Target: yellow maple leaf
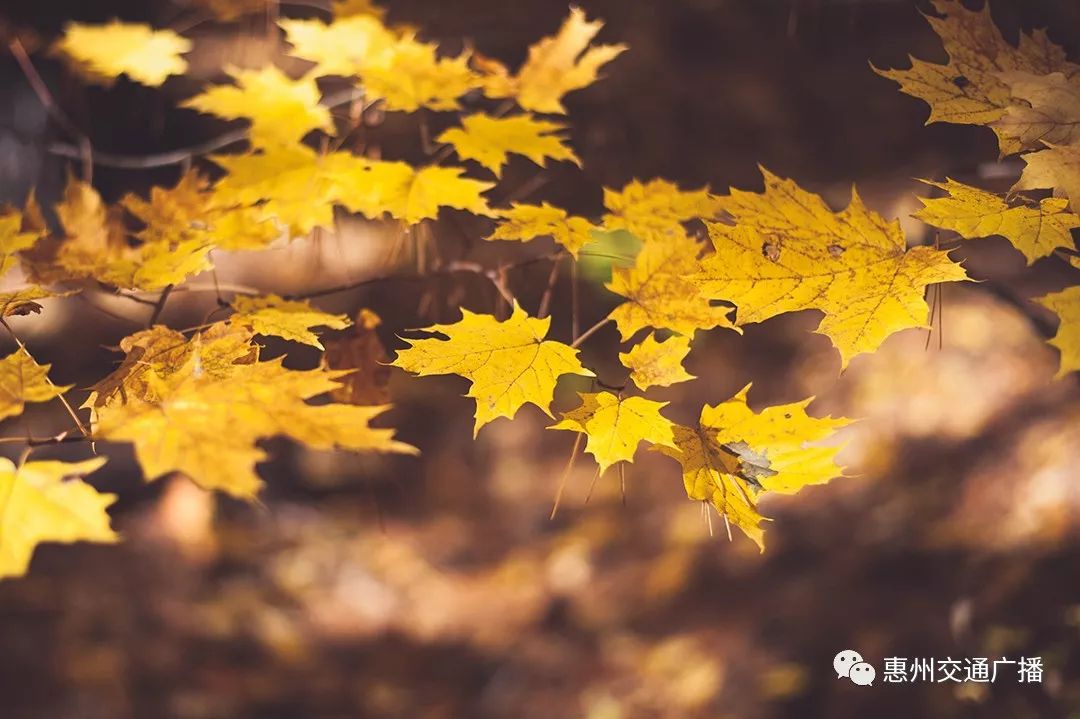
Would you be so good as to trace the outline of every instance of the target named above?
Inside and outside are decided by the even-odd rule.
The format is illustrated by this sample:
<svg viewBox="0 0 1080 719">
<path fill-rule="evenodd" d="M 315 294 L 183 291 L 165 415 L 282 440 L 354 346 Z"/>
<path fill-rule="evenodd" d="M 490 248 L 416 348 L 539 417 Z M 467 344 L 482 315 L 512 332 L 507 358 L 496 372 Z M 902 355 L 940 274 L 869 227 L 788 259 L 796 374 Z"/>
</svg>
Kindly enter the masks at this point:
<svg viewBox="0 0 1080 719">
<path fill-rule="evenodd" d="M 125 256 L 98 268 L 87 267 L 88 274 L 105 283 L 116 287 L 152 291 L 161 290 L 168 286 L 180 284 L 189 278 L 213 267 L 208 255 L 214 246 L 201 239 L 193 239 L 172 244 L 156 243 L 143 244 Z"/>
<path fill-rule="evenodd" d="M 737 326 L 759 322 L 784 313 L 816 308 L 825 314 L 816 331 L 829 337 L 840 353 L 843 367 L 857 354 L 874 351 L 890 335 L 905 328 L 926 327 L 929 310 L 923 294 L 927 284 L 966 280 L 965 270 L 945 253 L 923 245 L 908 249 L 898 221 L 889 222 L 866 207 L 853 188 L 851 204 L 841 212 L 833 213 L 821 198 L 762 169 L 765 180 L 764 194 L 734 190 L 722 200 L 724 210 L 736 220 L 736 226 L 706 222 L 716 252 L 703 259 L 701 270 L 693 279 L 707 298 L 735 303 Z"/>
<path fill-rule="evenodd" d="M 27 228 L 22 213 L 14 209 L 6 208 L 0 212 L 0 275 L 4 274 L 17 263 L 18 253 L 33 247 L 43 234 Z"/>
<path fill-rule="evenodd" d="M 1024 144 L 993 123 L 999 121 L 1012 103 L 1011 93 L 1000 73 L 1015 71 L 1043 74 L 1060 71 L 1072 76 L 1080 71 L 1080 67 L 1066 60 L 1064 50 L 1050 42 L 1044 30 L 1020 34 L 1019 46 L 1015 47 L 1006 42 L 992 20 L 988 3 L 984 3 L 980 10 L 969 10 L 956 0 L 934 0 L 933 4 L 942 17 L 927 16 L 927 20 L 941 39 L 949 58 L 948 64 L 942 65 L 911 58 L 912 66 L 909 70 L 874 70 L 881 75 L 897 82 L 904 93 L 925 100 L 932 110 L 926 123 L 943 122 L 963 124 L 991 125 L 997 135 L 1002 154 L 1011 154 L 1020 150 Z"/>
<path fill-rule="evenodd" d="M 610 317 L 616 324 L 623 340 L 627 340 L 640 330 L 647 327 L 668 329 L 690 336 L 698 329 L 733 326 L 729 318 L 730 308 L 713 306 L 697 290 L 690 278 L 702 268 L 701 254 L 705 248 L 679 228 L 678 234 L 673 234 L 665 240 L 646 243 L 637 256 L 633 268 L 613 268 L 611 281 L 604 286 L 611 291 L 628 299 L 611 312 Z"/>
<path fill-rule="evenodd" d="M 44 542 L 71 543 L 81 541 L 101 543 L 115 543 L 120 539 L 111 528 L 107 509 L 116 499 L 115 495 L 100 493 L 80 478 L 104 465 L 106 458 L 100 458 L 74 463 L 55 461 L 33 461 L 17 466 L 6 458 L 0 458 L 0 579 L 25 575 L 36 546 Z"/>
<path fill-rule="evenodd" d="M 771 491 L 791 495 L 806 486 L 824 483 L 844 473 L 835 458 L 842 447 L 820 444 L 851 421 L 843 418 L 812 418 L 804 410 L 811 400 L 769 407 L 756 414 L 747 404 L 748 386 L 720 405 L 703 407 L 698 423 L 694 427 L 676 426 L 674 433 L 676 449 L 657 447 L 658 451 L 679 461 L 682 466 L 685 488 L 690 499 L 710 502 L 727 521 L 741 529 L 763 550 L 763 532 L 757 504 L 760 493 Z"/>
<path fill-rule="evenodd" d="M 576 350 L 560 342 L 545 339 L 550 327 L 551 318 L 533 318 L 515 304 L 511 316 L 501 323 L 492 315 L 476 314 L 462 308 L 462 319 L 454 324 L 435 325 L 419 330 L 426 333 L 446 335 L 446 340 L 436 338 L 408 339 L 409 347 L 399 352 L 392 364 L 421 376 L 456 374 L 472 381 L 467 396 L 476 400 L 474 437 L 486 423 L 501 417 L 513 418 L 523 404 L 532 403 L 551 417 L 550 406 L 559 377 L 568 373 L 590 377 L 595 375 L 580 364 Z"/>
<path fill-rule="evenodd" d="M 317 335 L 311 328 L 321 326 L 333 329 L 343 329 L 352 325 L 347 316 L 327 313 L 314 308 L 308 301 L 289 301 L 275 295 L 251 297 L 241 295 L 235 298 L 232 303 L 235 314 L 228 319 L 232 323 L 245 326 L 257 334 L 273 336 L 306 344 L 323 349 Z"/>
<path fill-rule="evenodd" d="M 527 241 L 540 237 L 549 236 L 576 258 L 583 247 L 593 241 L 593 232 L 600 229 L 584 218 L 570 215 L 564 210 L 546 203 L 539 205 L 532 205 L 513 203 L 510 209 L 497 211 L 497 215 L 501 220 L 492 234 L 485 238 L 492 241 L 501 240 Z"/>
<path fill-rule="evenodd" d="M 338 75 L 348 77 L 358 75 L 373 64 L 386 64 L 397 41 L 395 34 L 384 25 L 378 17 L 370 14 L 356 14 L 343 17 L 336 16 L 329 24 L 317 19 L 283 20 L 278 22 L 285 32 L 287 41 L 294 47 L 289 54 L 317 63 L 312 72 L 313 76 Z"/>
<path fill-rule="evenodd" d="M 0 420 L 20 415 L 28 402 L 47 402 L 59 396 L 72 387 L 58 387 L 47 378 L 50 365 L 38 365 L 25 349 L 20 349 L 0 360 Z"/>
<path fill-rule="evenodd" d="M 581 405 L 573 410 L 563 413 L 560 421 L 548 428 L 585 433 L 587 439 L 585 451 L 593 455 L 598 464 L 601 476 L 611 465 L 621 461 L 631 462 L 640 442 L 674 448 L 673 423 L 659 413 L 668 403 L 657 402 L 640 397 L 621 397 L 610 392 L 580 393 Z"/>
<path fill-rule="evenodd" d="M 1059 292 L 1051 293 L 1036 299 L 1036 302 L 1057 314 L 1060 319 L 1060 324 L 1056 335 L 1048 343 L 1060 349 L 1060 365 L 1056 377 L 1061 377 L 1071 372 L 1080 370 L 1080 287 L 1074 286 Z"/>
<path fill-rule="evenodd" d="M 376 220 L 386 213 L 409 224 L 438 217 L 439 207 L 449 207 L 489 216 L 495 214 L 481 194 L 494 187 L 493 183 L 463 177 L 463 169 L 454 167 L 430 166 L 415 168 L 403 162 L 373 160 L 342 152 L 318 153 L 303 145 L 270 147 L 259 153 L 215 156 L 213 160 L 228 172 L 215 187 L 213 206 L 220 208 L 251 207 L 254 219 L 275 221 L 288 228 L 293 236 L 305 235 L 316 227 L 333 227 L 333 208 L 337 204 Z"/>
<path fill-rule="evenodd" d="M 661 342 L 657 341 L 655 333 L 650 333 L 644 340 L 631 348 L 629 352 L 619 354 L 619 358 L 623 365 L 630 369 L 630 378 L 642 391 L 656 385 L 666 387 L 678 383 L 695 379 L 695 377 L 687 372 L 682 364 L 689 352 L 691 338 L 687 336 L 674 335 Z"/>
<path fill-rule="evenodd" d="M 37 300 L 68 296 L 75 292 L 55 292 L 44 288 L 38 285 L 33 285 L 13 291 L 0 292 L 0 317 L 17 316 L 40 313 L 42 307 Z"/>
<path fill-rule="evenodd" d="M 276 224 L 264 217 L 262 209 L 253 206 L 215 207 L 215 195 L 208 180 L 195 170 L 189 170 L 172 188 L 152 187 L 149 201 L 131 193 L 121 198 L 120 205 L 146 226 L 134 235 L 146 243 L 161 243 L 173 246 L 192 240 L 208 245 L 212 244 L 226 250 L 262 249 L 281 236 Z"/>
<path fill-rule="evenodd" d="M 955 231 L 967 240 L 994 235 L 1003 236 L 1026 257 L 1028 264 L 1049 255 L 1058 247 L 1075 248 L 1070 230 L 1080 226 L 1080 216 L 1067 211 L 1068 202 L 1060 198 L 1044 198 L 1036 206 L 1024 205 L 1012 206 L 995 194 L 948 179 L 944 183 L 924 181 L 949 193 L 949 197 L 928 199 L 919 197 L 924 207 L 913 215 L 932 226 Z"/>
<path fill-rule="evenodd" d="M 564 139 L 557 134 L 567 128 L 560 123 L 538 119 L 530 115 L 520 115 L 498 118 L 478 113 L 464 117 L 461 121 L 462 127 L 449 128 L 437 138 L 438 142 L 451 144 L 460 158 L 474 160 L 486 167 L 499 177 L 510 153 L 522 155 L 543 167 L 547 159 L 571 161 L 580 167 L 580 161 L 571 148 L 564 144 Z"/>
<path fill-rule="evenodd" d="M 181 106 L 190 108 L 226 119 L 248 119 L 251 124 L 250 139 L 253 146 L 260 147 L 296 143 L 312 130 L 321 130 L 329 134 L 333 133 L 334 127 L 329 110 L 319 104 L 320 93 L 312 76 L 305 76 L 294 81 L 273 65 L 267 65 L 257 70 L 227 68 L 228 74 L 236 81 L 236 85 L 219 85 L 207 89 L 202 93 L 183 102 Z"/>
<path fill-rule="evenodd" d="M 1074 212 L 1080 213 L 1080 144 L 1056 146 L 1035 152 L 1028 153 L 1022 156 L 1026 164 L 1020 178 L 1011 190 L 1055 189 L 1055 194 L 1067 197 Z"/>
<path fill-rule="evenodd" d="M 765 490 L 785 494 L 794 494 L 807 486 L 823 484 L 844 473 L 838 464 L 836 458 L 843 446 L 834 444 L 821 444 L 839 429 L 851 424 L 851 420 L 841 417 L 810 417 L 804 409 L 813 401 L 812 397 L 796 402 L 767 407 L 755 413 L 746 402 L 750 386 L 748 385 L 732 398 L 714 407 L 707 407 L 702 411 L 703 422 L 716 430 L 716 439 L 726 445 L 747 444 L 756 455 L 764 456 L 768 464 L 761 473 L 744 466 L 745 471 Z M 748 455 L 742 455 L 745 466 Z"/>
<path fill-rule="evenodd" d="M 708 188 L 688 191 L 681 190 L 673 183 L 659 178 L 645 183 L 635 180 L 629 183 L 620 191 L 604 188 L 604 204 L 608 212 L 602 221 L 606 230 L 624 229 L 646 242 L 667 237 L 673 234 L 682 234 L 682 223 L 695 218 L 715 219 L 721 211 L 717 199 L 709 193 Z"/>
<path fill-rule="evenodd" d="M 147 402 L 157 402 L 163 398 L 156 390 L 165 385 L 161 382 L 152 382 L 149 376 L 168 377 L 178 372 L 196 356 L 200 374 L 224 380 L 232 373 L 234 364 L 255 362 L 258 358 L 259 348 L 251 343 L 252 333 L 248 328 L 222 323 L 216 323 L 190 340 L 181 333 L 161 325 L 137 332 L 122 339 L 119 345 L 125 356 L 120 366 L 109 375 L 92 386 L 90 395 L 82 406 L 95 412 L 102 407 L 121 404 L 131 399 Z"/>
<path fill-rule="evenodd" d="M 332 403 L 312 406 L 307 400 L 333 391 L 344 373 L 321 368 L 303 371 L 284 368 L 280 359 L 258 362 L 258 349 L 249 334 L 226 328 L 215 333 L 198 333 L 182 350 L 167 344 L 152 351 L 141 351 L 137 362 L 142 367 L 135 382 L 131 362 L 117 370 L 123 375 L 106 383 L 95 399 L 95 437 L 101 440 L 131 442 L 147 481 L 172 472 L 181 472 L 203 488 L 221 490 L 239 498 L 252 499 L 262 484 L 253 467 L 267 458 L 256 442 L 277 435 L 285 435 L 314 449 L 412 453 L 415 449 L 393 439 L 393 430 L 370 428 L 369 422 L 387 407 L 362 407 Z M 132 348 L 168 343 L 170 331 L 161 329 L 137 339 Z"/>
<path fill-rule="evenodd" d="M 211 158 L 228 173 L 214 188 L 213 208 L 226 208 L 258 206 L 254 211 L 256 220 L 277 223 L 294 237 L 305 235 L 317 227 L 333 227 L 333 209 L 339 195 L 338 186 L 331 175 L 331 167 L 336 161 L 336 153 L 325 156 L 301 144 L 268 147 L 261 152 L 236 155 L 219 155 Z"/>
<path fill-rule="evenodd" d="M 494 187 L 493 183 L 463 177 L 464 170 L 456 167 L 429 166 L 415 168 L 403 162 L 376 161 L 350 157 L 339 157 L 329 171 L 340 203 L 349 210 L 376 219 L 386 213 L 411 225 L 426 219 L 437 219 L 440 207 L 448 207 L 467 211 L 479 215 L 489 216 L 495 214 L 481 194 Z"/>
<path fill-rule="evenodd" d="M 169 30 L 156 30 L 145 24 L 114 21 L 100 26 L 72 22 L 66 25 L 63 36 L 55 45 L 55 49 L 69 60 L 74 68 L 88 79 L 108 85 L 112 84 L 122 73 L 135 81 L 150 86 L 160 86 L 168 76 L 184 74 L 188 64 L 179 56 L 191 50 L 192 42 Z"/>
<path fill-rule="evenodd" d="M 213 246 L 204 239 L 194 238 L 173 242 L 164 241 L 144 242 L 134 246 L 128 242 L 128 233 L 123 224 L 121 208 L 107 206 L 93 187 L 70 176 L 62 199 L 55 208 L 65 235 L 53 238 L 22 254 L 23 263 L 34 280 L 40 282 L 89 278 L 117 287 L 151 291 L 182 282 L 188 277 L 211 267 L 208 255 Z"/>
<path fill-rule="evenodd" d="M 1029 147 L 1044 143 L 1053 145 L 1070 144 L 1080 141 L 1080 74 L 1068 76 L 1060 71 L 1042 75 L 1014 70 L 999 76 L 1008 84 L 1012 98 L 1022 100 L 1007 107 L 1002 117 L 992 125 L 995 129 Z"/>
<path fill-rule="evenodd" d="M 439 57 L 435 45 L 416 41 L 408 36 L 399 39 L 385 60 L 364 69 L 362 78 L 365 90 L 371 98 L 383 99 L 388 110 L 412 112 L 424 107 L 434 110 L 450 111 L 459 109 L 458 97 L 479 86 L 480 78 L 470 67 L 468 55 L 464 54 L 451 58 Z"/>
<path fill-rule="evenodd" d="M 597 78 L 599 69 L 626 50 L 626 45 L 589 45 L 604 24 L 600 21 L 589 22 L 581 9 L 573 7 L 556 35 L 544 38 L 530 47 L 527 59 L 516 75 L 512 77 L 501 64 L 488 59 L 482 66 L 485 71 L 484 92 L 489 98 L 514 98 L 520 107 L 539 113 L 566 114 L 561 100 L 564 95 L 592 84 Z"/>
</svg>

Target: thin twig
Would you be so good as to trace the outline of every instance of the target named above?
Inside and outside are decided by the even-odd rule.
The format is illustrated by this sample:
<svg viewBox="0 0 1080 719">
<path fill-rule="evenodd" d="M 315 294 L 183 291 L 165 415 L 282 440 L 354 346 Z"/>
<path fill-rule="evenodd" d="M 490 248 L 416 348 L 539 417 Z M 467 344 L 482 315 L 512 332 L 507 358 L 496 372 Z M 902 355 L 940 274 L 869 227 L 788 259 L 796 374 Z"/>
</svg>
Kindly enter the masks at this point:
<svg viewBox="0 0 1080 719">
<path fill-rule="evenodd" d="M 549 520 L 554 520 L 561 502 L 568 478 L 573 468 L 582 440 L 584 433 L 578 432 L 572 450 L 566 466 L 560 480 L 551 512 L 549 516 Z"/>
<path fill-rule="evenodd" d="M 56 396 L 71 417 L 80 433 L 85 437 L 90 434 L 80 419 L 75 411 L 61 393 Z M 0 323 L 16 343 L 20 350 L 29 358 L 36 363 L 33 357 L 25 345 L 12 329 L 5 319 L 0 318 Z M 51 387 L 55 389 L 59 389 L 46 374 L 44 377 L 45 382 Z"/>
<path fill-rule="evenodd" d="M 169 297 L 174 289 L 174 285 L 170 284 L 163 289 L 155 305 L 152 313 L 149 318 L 147 326 L 152 328 L 162 313 Z"/>
<path fill-rule="evenodd" d="M 579 281 L 578 265 L 576 259 L 572 259 L 571 266 L 571 307 L 572 331 L 571 338 L 575 341 L 579 339 L 580 321 L 580 304 Z"/>
<path fill-rule="evenodd" d="M 83 164 L 83 180 L 87 183 L 92 183 L 93 161 L 93 150 L 89 138 L 76 125 L 58 104 L 31 60 L 20 40 L 16 38 L 9 43 L 9 48 L 38 99 L 47 112 L 77 143 L 77 159 L 81 159 Z"/>
<path fill-rule="evenodd" d="M 45 438 L 9 437 L 0 437 L 0 444 L 24 444 L 30 447 L 34 447 L 52 445 L 93 441 L 89 435 L 78 435 L 64 432 L 52 437 Z"/>
<path fill-rule="evenodd" d="M 249 137 L 249 130 L 245 128 L 226 132 L 217 137 L 186 148 L 150 155 L 126 155 L 109 153 L 98 150 L 93 151 L 93 165 L 122 169 L 149 169 L 181 164 L 194 157 L 208 154 L 245 140 Z M 53 143 L 47 148 L 50 153 L 61 157 L 76 158 L 80 156 L 78 149 L 61 143 Z"/>
<path fill-rule="evenodd" d="M 545 318 L 548 314 L 553 293 L 558 277 L 560 263 L 560 259 L 556 258 L 553 263 L 549 275 L 546 287 L 541 299 L 538 310 L 537 317 L 541 319 Z"/>
<path fill-rule="evenodd" d="M 611 321 L 609 317 L 605 317 L 573 340 L 570 347 L 575 349 L 579 347 L 591 336 Z"/>
<path fill-rule="evenodd" d="M 587 504 L 590 502 L 592 494 L 600 475 L 600 467 L 598 466 L 595 472 L 586 495 L 585 502 Z"/>
<path fill-rule="evenodd" d="M 362 279 L 343 284 L 300 293 L 284 295 L 284 299 L 294 300 L 311 299 L 349 291 L 372 285 L 394 282 L 419 282 L 435 276 L 448 276 L 458 273 L 471 273 L 485 276 L 495 284 L 499 284 L 499 270 L 486 268 L 478 263 L 466 261 L 452 261 L 442 267 L 429 270 L 424 273 L 406 273 L 386 275 Z M 518 269 L 561 256 L 561 252 L 533 257 L 503 266 L 503 270 Z M 501 295 L 505 288 L 499 288 Z"/>
<path fill-rule="evenodd" d="M 92 148 L 86 139 L 86 150 L 94 165 L 122 169 L 148 169 L 181 164 L 191 159 L 248 139 L 251 128 L 243 128 L 229 131 L 201 143 L 188 147 L 156 154 L 144 155 L 129 155 L 106 153 Z M 354 101 L 362 91 L 354 88 L 327 96 L 320 104 L 328 108 L 334 108 Z M 79 158 L 84 156 L 82 151 L 77 147 L 60 143 L 55 143 L 49 146 L 48 151 L 58 156 Z"/>
</svg>

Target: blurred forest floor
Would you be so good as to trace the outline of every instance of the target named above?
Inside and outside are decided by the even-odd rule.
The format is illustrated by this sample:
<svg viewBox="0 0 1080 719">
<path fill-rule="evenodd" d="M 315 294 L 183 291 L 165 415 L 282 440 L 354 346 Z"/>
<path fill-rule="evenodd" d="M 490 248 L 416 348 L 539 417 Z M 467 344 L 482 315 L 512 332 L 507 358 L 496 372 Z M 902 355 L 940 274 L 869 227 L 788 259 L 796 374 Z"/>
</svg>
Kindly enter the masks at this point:
<svg viewBox="0 0 1080 719">
<path fill-rule="evenodd" d="M 994 282 L 945 288 L 942 333 L 904 332 L 844 372 L 811 313 L 784 317 L 735 333 L 698 333 L 687 370 L 709 380 L 665 391 L 676 420 L 753 382 L 752 406 L 817 397 L 810 412 L 865 418 L 846 431 L 845 461 L 860 475 L 770 502 L 766 552 L 709 524 L 685 495 L 674 462 L 643 451 L 629 471 L 625 505 L 613 471 L 584 502 L 594 469 L 579 460 L 557 519 L 547 518 L 573 439 L 546 431 L 539 411 L 496 422 L 471 441 L 471 408 L 456 380 L 391 378 L 392 423 L 424 453 L 418 459 L 312 454 L 275 441 L 262 506 L 237 505 L 176 480 L 142 487 L 133 464 L 116 461 L 93 482 L 122 496 L 113 515 L 127 542 L 116 547 L 47 547 L 38 551 L 29 577 L 0 584 L 0 715 L 7 719 L 458 717 L 538 719 L 849 717 L 1080 717 L 1080 386 L 1074 377 L 1051 383 L 1057 360 L 1043 342 L 1050 319 L 1022 300 L 1064 286 L 1067 269 L 1052 257 L 1029 269 L 1005 241 L 991 239 L 958 248 L 972 277 Z M 555 167 L 533 196 L 591 216 L 600 212 L 600 187 L 659 176 L 690 186 L 757 188 L 757 162 L 843 205 L 854 181 L 869 205 L 923 238 L 911 215 L 918 177 L 959 179 L 1004 189 L 1018 168 L 989 166 L 997 153 L 991 133 L 964 127 L 923 124 L 927 109 L 867 66 L 906 66 L 906 53 L 937 59 L 942 52 L 911 1 L 692 0 L 637 2 L 586 0 L 587 14 L 608 21 L 601 38 L 630 45 L 600 83 L 569 98 L 572 137 L 586 168 Z M 49 79 L 100 149 L 146 153 L 193 144 L 221 128 L 123 80 L 113 90 L 82 89 L 49 63 Z M 391 19 L 415 24 L 434 40 L 470 38 L 481 52 L 517 63 L 530 43 L 555 29 L 567 10 L 563 3 L 403 0 L 390 5 Z M 385 261 L 385 247 L 349 246 L 347 239 L 386 244 L 384 227 L 354 221 L 342 229 L 233 267 L 222 278 L 279 290 L 334 285 Z M 1044 657 L 1043 684 L 884 684 L 864 688 L 836 680 L 831 657 L 849 647 L 868 657 Z M 20 133 L 0 136 L 0 199 L 21 201 L 31 183 L 53 201 L 65 166 L 41 149 L 52 138 L 11 58 L 0 59 L 0 113 Z M 134 329 L 129 321 L 53 308 L 19 327 L 44 362 L 64 357 L 69 374 L 56 379 L 84 387 L 112 368 L 109 346 Z M 395 330 L 453 317 L 458 305 L 491 311 L 490 289 L 432 281 L 431 287 L 379 285 L 326 299 L 325 309 L 351 312 L 367 306 L 383 316 L 383 338 L 393 350 Z M 187 10 L 160 2 L 10 2 L 0 18 L 48 37 L 66 20 L 134 19 L 166 25 Z M 1080 7 L 1065 0 L 993 2 L 1002 28 L 1042 26 L 1080 58 Z M 269 52 L 263 17 L 196 39 L 235 63 Z M 102 170 L 95 181 L 110 196 L 175 179 L 175 173 Z M 603 316 L 612 306 L 599 266 L 582 281 L 583 327 Z M 381 130 L 386 158 L 416 153 L 416 128 L 390 115 Z M 181 327 L 204 315 L 212 299 L 191 294 L 170 304 L 168 322 Z M 564 280 L 555 295 L 556 332 L 568 334 L 571 291 Z M 610 327 L 584 353 L 593 364 L 618 340 Z M 514 280 L 542 290 L 546 266 Z M 194 68 L 218 68 L 222 59 L 196 52 Z M 171 85 L 173 101 L 195 89 L 185 78 Z M 514 166 L 522 185 L 534 171 Z M 480 247 L 481 259 L 506 248 Z M 55 420 L 42 410 L 30 422 Z"/>
</svg>

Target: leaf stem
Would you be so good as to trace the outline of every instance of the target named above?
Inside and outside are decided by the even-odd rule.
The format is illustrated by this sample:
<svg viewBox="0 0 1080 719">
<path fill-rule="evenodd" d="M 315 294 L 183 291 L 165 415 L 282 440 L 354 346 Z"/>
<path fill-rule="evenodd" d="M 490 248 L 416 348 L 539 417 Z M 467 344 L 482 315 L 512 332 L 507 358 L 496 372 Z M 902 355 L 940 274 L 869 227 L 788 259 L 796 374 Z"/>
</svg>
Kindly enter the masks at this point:
<svg viewBox="0 0 1080 719">
<path fill-rule="evenodd" d="M 591 327 L 586 330 L 570 344 L 570 348 L 579 348 L 586 340 L 603 327 L 610 321 L 610 316 L 604 318 Z"/>
<path fill-rule="evenodd" d="M 549 516 L 549 520 L 554 520 L 561 502 L 568 478 L 574 466 L 584 433 L 579 432 L 576 436 L 574 444 L 569 458 L 560 480 L 551 512 Z"/>
<path fill-rule="evenodd" d="M 74 422 L 77 428 L 83 437 L 88 437 L 90 434 L 71 405 L 61 393 L 56 396 Z M 0 318 L 0 323 L 10 335 L 16 343 L 21 351 L 27 355 L 32 361 L 36 362 L 25 345 L 15 333 L 4 318 Z M 46 382 L 51 387 L 59 389 L 46 374 L 44 378 Z"/>
</svg>

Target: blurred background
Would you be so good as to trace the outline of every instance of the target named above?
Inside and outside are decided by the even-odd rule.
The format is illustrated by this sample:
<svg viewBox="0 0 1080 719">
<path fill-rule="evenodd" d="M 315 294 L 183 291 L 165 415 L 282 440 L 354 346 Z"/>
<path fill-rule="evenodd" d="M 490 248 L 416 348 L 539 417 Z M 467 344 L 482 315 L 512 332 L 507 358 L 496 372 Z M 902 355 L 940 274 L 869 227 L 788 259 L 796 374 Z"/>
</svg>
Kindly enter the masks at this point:
<svg viewBox="0 0 1080 719">
<path fill-rule="evenodd" d="M 424 453 L 418 458 L 329 455 L 271 441 L 261 505 L 249 506 L 206 494 L 179 478 L 144 485 L 125 447 L 90 482 L 122 497 L 112 512 L 125 544 L 38 548 L 29 577 L 0 583 L 0 716 L 9 719 L 459 717 L 537 719 L 860 717 L 1080 717 L 1080 386 L 1075 375 L 1052 383 L 1058 357 L 1045 343 L 1055 320 L 1025 299 L 1077 282 L 1076 272 L 1054 257 L 1031 266 L 1002 239 L 986 239 L 956 249 L 976 283 L 945 287 L 939 328 L 899 334 L 843 372 L 813 313 L 784 316 L 736 333 L 698 333 L 686 367 L 699 381 L 656 392 L 683 421 L 753 381 L 752 407 L 817 396 L 810 413 L 864 418 L 845 432 L 845 460 L 858 476 L 762 503 L 769 523 L 764 554 L 742 536 L 711 535 L 698 504 L 687 501 L 675 462 L 642 450 L 629 470 L 625 505 L 614 471 L 602 478 L 586 504 L 592 461 L 578 461 L 557 518 L 548 520 L 554 493 L 574 440 L 533 409 L 486 427 L 475 443 L 464 381 L 390 373 L 391 423 Z M 910 0 L 581 0 L 589 16 L 607 20 L 599 40 L 630 45 L 596 85 L 568 97 L 573 142 L 585 166 L 557 165 L 540 175 L 527 162 L 511 165 L 500 199 L 546 200 L 594 218 L 601 213 L 601 187 L 660 176 L 687 186 L 760 188 L 758 162 L 843 206 L 855 181 L 870 207 L 903 221 L 913 243 L 934 241 L 914 219 L 921 179 L 951 177 L 990 189 L 1005 190 L 1020 171 L 1016 161 L 1000 162 L 988 129 L 924 123 L 928 110 L 869 67 L 907 67 L 907 53 L 942 62 L 942 48 Z M 174 106 L 231 64 L 306 67 L 285 57 L 260 0 L 230 23 L 203 23 L 210 2 L 6 0 L 0 8 L 0 35 L 40 49 L 34 60 L 62 106 L 101 152 L 152 153 L 194 145 L 220 133 L 226 125 Z M 222 281 L 292 293 L 415 267 L 393 226 L 343 218 L 336 229 L 262 254 L 219 258 Z M 155 92 L 121 79 L 113 88 L 87 87 L 42 51 L 68 20 L 103 21 L 114 17 L 180 28 L 196 41 L 191 72 Z M 104 295 L 56 301 L 15 327 L 57 382 L 87 386 L 115 367 L 117 341 L 145 324 L 150 308 Z M 516 66 L 534 41 L 556 30 L 568 7 L 552 0 L 394 0 L 388 20 L 414 25 L 453 53 L 466 44 Z M 50 124 L 12 57 L 0 52 L 0 199 L 21 203 L 32 186 L 46 206 L 56 201 L 68 165 L 49 146 L 71 140 Z M 364 306 L 383 317 L 378 331 L 392 353 L 399 330 L 456 318 L 458 307 L 491 312 L 499 300 L 484 278 L 464 275 L 416 283 L 377 283 L 319 300 L 321 308 L 353 314 Z M 1043 682 L 1020 685 L 1010 671 L 992 684 L 888 684 L 881 681 L 884 657 L 1043 657 Z M 1080 58 L 1080 5 L 1070 0 L 993 0 L 994 16 L 1010 40 L 1020 28 L 1049 27 L 1052 38 Z M 484 224 L 453 216 L 433 229 L 441 253 L 489 264 L 551 247 L 477 243 Z M 390 159 L 421 159 L 415 117 L 371 112 L 363 118 L 366 148 Z M 99 167 L 94 182 L 108 199 L 177 180 L 179 169 L 121 170 Z M 605 316 L 617 299 L 601 287 L 611 266 L 592 261 L 581 278 L 581 327 Z M 852 647 L 879 668 L 873 688 L 836 680 L 832 655 Z M 197 324 L 213 305 L 213 294 L 177 292 L 163 319 L 176 328 Z M 66 427 L 62 411 L 37 406 L 0 433 L 43 435 Z M 509 280 L 526 307 L 536 307 L 549 267 L 540 263 L 515 270 Z M 585 364 L 613 369 L 618 336 L 610 326 L 584 346 Z M 555 336 L 569 337 L 572 291 L 565 277 L 554 294 Z M 318 1 L 276 8 L 283 16 L 320 16 Z M 290 364 L 318 361 L 290 347 Z M 74 459 L 63 447 L 34 456 Z M 454 120 L 433 115 L 435 131 Z"/>
</svg>

